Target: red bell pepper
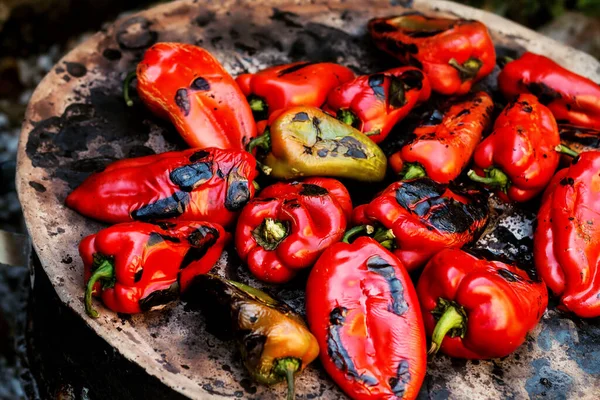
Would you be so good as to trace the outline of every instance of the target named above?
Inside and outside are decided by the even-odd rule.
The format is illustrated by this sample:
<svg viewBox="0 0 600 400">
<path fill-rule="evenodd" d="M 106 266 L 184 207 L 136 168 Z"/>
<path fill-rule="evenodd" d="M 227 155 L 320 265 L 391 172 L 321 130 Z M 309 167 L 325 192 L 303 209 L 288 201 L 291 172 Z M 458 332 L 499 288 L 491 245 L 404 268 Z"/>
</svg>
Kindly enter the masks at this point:
<svg viewBox="0 0 600 400">
<path fill-rule="evenodd" d="M 150 310 L 154 307 L 161 306 L 177 298 L 180 292 L 185 292 L 194 278 L 209 271 L 217 261 L 230 237 L 220 225 L 202 222 L 167 223 L 153 224 L 141 222 L 131 222 L 112 226 L 83 239 L 79 246 L 79 251 L 84 264 L 84 276 L 86 284 L 85 303 L 86 312 L 92 317 L 99 317 L 92 305 L 92 295 L 99 296 L 107 307 L 115 312 L 131 314 Z"/>
<path fill-rule="evenodd" d="M 427 76 L 433 90 L 445 95 L 455 95 L 466 94 L 475 83 L 493 71 L 496 57 L 494 45 L 487 29 L 484 24 L 474 20 L 428 17 L 419 13 L 411 12 L 396 17 L 376 18 L 369 22 L 368 29 L 377 47 L 395 57 L 405 64 L 409 64 L 423 70 Z"/>
<path fill-rule="evenodd" d="M 401 67 L 370 75 L 360 76 L 337 87 L 329 93 L 324 110 L 334 115 L 339 119 L 366 134 L 372 140 L 377 144 L 385 139 L 394 125 L 400 121 L 417 105 L 428 100 L 431 92 L 429 82 L 421 71 L 413 67 Z"/>
<path fill-rule="evenodd" d="M 448 183 L 457 178 L 470 161 L 473 154 L 482 137 L 483 132 L 490 126 L 493 109 L 493 103 L 491 97 L 484 92 L 478 92 L 451 104 L 443 114 L 435 110 L 430 117 L 416 128 L 413 133 L 414 138 L 389 158 L 389 164 L 396 173 L 402 175 L 404 179 L 410 179 L 427 176 L 437 182 L 442 183 Z"/>
<path fill-rule="evenodd" d="M 565 122 L 584 127 L 600 129 L 600 86 L 593 81 L 564 68 L 547 57 L 529 52 L 525 52 L 520 58 L 505 65 L 498 78 L 498 87 L 509 100 L 523 93 L 530 93 L 538 97 L 539 101 L 548 107 L 560 124 Z"/>
<path fill-rule="evenodd" d="M 527 335 L 538 323 L 543 315 L 548 303 L 547 291 L 543 282 L 532 280 L 524 270 L 502 262 L 485 260 L 458 249 L 446 249 L 435 255 L 428 263 L 420 277 L 417 288 L 427 335 L 433 338 L 430 353 L 434 353 L 439 350 L 452 357 L 472 359 L 486 359 L 504 357 L 515 351 L 525 340 Z"/>
<path fill-rule="evenodd" d="M 134 220 L 158 220 L 171 219 L 205 221 L 228 225 L 232 223 L 240 210 L 254 195 L 255 191 L 253 180 L 257 175 L 255 158 L 245 151 L 210 148 L 204 150 L 192 149 L 117 161 L 107 166 L 104 171 L 91 175 L 66 198 L 66 205 L 86 216 L 110 223 L 116 223 Z"/>
<path fill-rule="evenodd" d="M 426 358 L 425 337 L 420 309 L 414 287 L 406 270 L 395 256 L 369 237 L 360 237 L 352 243 L 336 243 L 323 253 L 309 275 L 306 290 L 306 314 L 309 325 L 319 344 L 321 361 L 326 371 L 339 386 L 353 399 L 415 399 L 423 381 L 426 369 Z"/>
<path fill-rule="evenodd" d="M 213 147 L 224 149 L 243 149 L 256 134 L 256 129 L 251 110 L 243 94 L 233 79 L 209 52 L 193 45 L 180 43 L 157 43 L 146 51 L 143 59 L 137 66 L 137 93 L 149 109 L 157 115 L 171 120 L 180 134 L 190 147 L 204 148 Z"/>
<path fill-rule="evenodd" d="M 240 216 L 236 230 L 236 248 L 243 261 L 247 262 L 250 270 L 258 279 L 273 283 L 284 283 L 293 278 L 298 270 L 312 266 L 324 249 L 342 238 L 347 224 L 346 215 L 350 215 L 352 207 L 350 196 L 343 185 L 337 180 L 326 178 L 309 178 L 302 182 L 278 183 L 266 188 L 244 208 Z"/>
<path fill-rule="evenodd" d="M 474 169 L 467 175 L 474 181 L 479 182 L 498 190 L 497 194 L 505 200 L 523 202 L 531 199 L 544 190 L 555 172 L 560 159 L 560 152 L 570 153 L 570 149 L 560 145 L 560 138 L 556 122 L 551 112 L 537 100 L 535 96 L 528 94 L 523 94 L 505 108 L 495 122 L 493 133 L 485 139 L 477 146 L 474 156 Z"/>
<path fill-rule="evenodd" d="M 243 93 L 247 96 L 256 121 L 267 119 L 271 113 L 277 110 L 298 106 L 305 106 L 320 107 L 324 104 L 328 94 L 332 89 L 354 78 L 354 73 L 346 67 L 333 63 L 296 62 L 296 63 L 274 66 L 253 74 L 243 74 L 237 77 L 236 80 Z"/>
<path fill-rule="evenodd" d="M 600 317 L 600 213 L 600 151 L 588 151 L 580 154 L 569 167 L 561 170 L 555 175 L 544 195 L 537 219 L 538 223 L 534 236 L 534 259 L 538 272 L 553 293 L 560 297 L 563 307 L 584 318 Z"/>
</svg>

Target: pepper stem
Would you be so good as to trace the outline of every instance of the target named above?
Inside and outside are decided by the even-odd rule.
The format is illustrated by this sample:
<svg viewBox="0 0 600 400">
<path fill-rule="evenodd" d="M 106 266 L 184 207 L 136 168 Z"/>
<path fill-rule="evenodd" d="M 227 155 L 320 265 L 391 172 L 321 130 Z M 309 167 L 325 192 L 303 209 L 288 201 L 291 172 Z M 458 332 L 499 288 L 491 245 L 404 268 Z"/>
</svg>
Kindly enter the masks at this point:
<svg viewBox="0 0 600 400">
<path fill-rule="evenodd" d="M 266 152 L 270 151 L 271 146 L 271 142 L 270 133 L 268 129 L 266 129 L 263 134 L 251 140 L 249 144 L 248 145 L 248 152 L 252 152 L 252 151 L 255 147 L 259 147 L 261 148 Z"/>
<path fill-rule="evenodd" d="M 340 109 L 337 113 L 336 118 L 337 116 L 337 119 L 346 124 L 350 126 L 355 127 L 355 124 L 360 121 L 359 120 L 357 116 L 351 111 L 346 109 Z"/>
<path fill-rule="evenodd" d="M 287 396 L 287 400 L 295 400 L 295 389 L 294 374 L 300 369 L 301 363 L 300 359 L 294 358 L 284 358 L 276 361 L 274 368 L 274 373 L 285 378 L 287 382 L 288 388 Z"/>
<path fill-rule="evenodd" d="M 402 176 L 402 180 L 408 180 L 420 178 L 427 176 L 426 172 L 422 166 L 416 163 L 407 163 L 401 172 Z"/>
<path fill-rule="evenodd" d="M 449 332 L 454 329 L 465 329 L 465 315 L 458 311 L 456 307 L 449 304 L 438 320 L 432 334 L 432 341 L 431 346 L 428 352 L 429 355 L 437 353 L 437 352 L 441 346 L 443 340 L 448 333 Z"/>
<path fill-rule="evenodd" d="M 97 281 L 112 279 L 114 278 L 114 268 L 111 262 L 107 260 L 104 260 L 93 273 L 88 282 L 86 287 L 85 298 L 85 306 L 86 312 L 90 317 L 94 318 L 98 318 L 99 314 L 93 307 L 92 302 L 92 295 L 93 289 Z"/>
<path fill-rule="evenodd" d="M 267 105 L 265 101 L 261 98 L 256 96 L 253 96 L 248 98 L 248 100 L 251 110 L 259 112 L 263 112 L 267 110 Z"/>
<path fill-rule="evenodd" d="M 458 70 L 460 77 L 463 82 L 471 79 L 475 78 L 481 67 L 483 63 L 479 60 L 474 58 L 470 58 L 462 64 L 462 65 L 458 63 L 456 59 L 453 58 L 447 63 Z"/>
<path fill-rule="evenodd" d="M 560 144 L 555 147 L 555 151 L 565 154 L 572 157 L 576 157 L 580 154 L 567 146 Z"/>
<path fill-rule="evenodd" d="M 255 190 L 255 191 L 259 191 L 261 189 L 259 184 L 254 180 L 253 179 L 252 183 Z"/>
<path fill-rule="evenodd" d="M 383 243 L 392 240 L 396 238 L 392 230 L 393 229 L 389 229 L 383 230 L 385 229 L 379 229 L 373 237 L 374 240 L 380 243 Z"/>
<path fill-rule="evenodd" d="M 277 246 L 289 235 L 289 229 L 285 222 L 283 222 L 270 218 L 265 218 L 259 226 L 252 231 L 252 234 L 258 244 L 266 250 L 271 251 L 277 248 Z"/>
<path fill-rule="evenodd" d="M 485 170 L 486 177 L 482 177 L 475 173 L 475 171 L 471 170 L 468 173 L 468 177 L 475 182 L 477 182 L 493 187 L 499 188 L 504 191 L 509 187 L 510 183 L 508 176 L 501 170 L 497 168 L 491 168 Z"/>
<path fill-rule="evenodd" d="M 123 84 L 123 96 L 127 106 L 131 108 L 134 104 L 134 103 L 130 96 L 130 87 L 131 83 L 137 76 L 136 71 L 131 71 L 126 77 Z"/>
<path fill-rule="evenodd" d="M 359 225 L 352 228 L 347 231 L 346 232 L 342 239 L 342 242 L 346 243 L 350 243 L 350 240 L 355 236 L 362 232 L 364 232 L 369 235 L 373 233 L 374 231 L 374 227 L 370 225 Z"/>
</svg>

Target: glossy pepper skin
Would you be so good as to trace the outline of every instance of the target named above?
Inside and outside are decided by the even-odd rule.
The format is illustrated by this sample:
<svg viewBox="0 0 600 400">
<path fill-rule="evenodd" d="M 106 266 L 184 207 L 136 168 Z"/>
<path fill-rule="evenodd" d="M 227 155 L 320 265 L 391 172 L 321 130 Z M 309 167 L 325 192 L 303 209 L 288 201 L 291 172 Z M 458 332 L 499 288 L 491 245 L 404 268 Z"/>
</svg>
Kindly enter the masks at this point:
<svg viewBox="0 0 600 400">
<path fill-rule="evenodd" d="M 459 248 L 475 239 L 486 224 L 489 216 L 489 209 L 486 196 L 481 191 L 453 187 L 437 183 L 427 178 L 422 178 L 414 180 L 396 182 L 389 186 L 363 209 L 355 208 L 355 217 L 359 217 L 359 223 L 378 223 L 385 228 L 374 236 L 378 241 L 389 240 L 394 253 L 409 271 L 422 267 L 434 254 L 445 248 Z"/>
<path fill-rule="evenodd" d="M 84 276 L 86 284 L 85 306 L 87 314 L 95 318 L 99 315 L 92 305 L 92 295 L 100 296 L 107 307 L 115 312 L 131 314 L 147 311 L 154 307 L 163 305 L 177 298 L 180 292 L 185 292 L 192 280 L 198 275 L 206 273 L 211 269 L 220 257 L 224 247 L 231 237 L 220 225 L 203 222 L 161 223 L 130 222 L 111 226 L 83 239 L 79 246 L 79 252 L 84 264 Z"/>
<path fill-rule="evenodd" d="M 360 76 L 337 87 L 329 93 L 324 109 L 342 121 L 366 134 L 372 140 L 377 144 L 385 139 L 394 125 L 400 121 L 417 105 L 429 99 L 431 91 L 428 80 L 421 71 L 413 67 L 400 67 L 376 74 Z"/>
<path fill-rule="evenodd" d="M 353 179 L 359 181 L 374 182 L 383 180 L 386 171 L 387 161 L 383 152 L 375 143 L 362 133 L 318 109 L 310 107 L 294 107 L 272 115 L 265 132 L 249 145 L 251 151 L 255 146 L 260 148 L 257 157 L 267 168 L 262 170 L 277 179 L 295 179 L 312 176 L 321 176 Z"/>
<path fill-rule="evenodd" d="M 288 388 L 287 400 L 294 400 L 294 376 L 304 370 L 319 354 L 319 347 L 316 339 L 306 326 L 303 320 L 288 306 L 257 289 L 238 282 L 227 280 L 213 274 L 207 274 L 198 277 L 195 282 L 199 290 L 192 293 L 191 289 L 188 293 L 200 295 L 201 305 L 210 322 L 221 322 L 226 318 L 229 329 L 235 338 L 241 354 L 243 363 L 253 379 L 261 384 L 270 385 L 287 380 Z"/>
<path fill-rule="evenodd" d="M 560 159 L 560 139 L 556 122 L 551 112 L 537 100 L 535 96 L 529 94 L 519 95 L 515 101 L 507 105 L 495 122 L 494 131 L 477 146 L 474 155 L 474 171 L 469 171 L 469 177 L 473 180 L 487 185 L 495 189 L 498 195 L 505 200 L 520 202 L 528 201 L 544 190 L 555 172 Z"/>
<path fill-rule="evenodd" d="M 600 170 L 600 151 L 585 151 L 573 160 L 570 166 L 557 172 L 543 196 L 542 205 L 538 213 L 538 222 L 534 237 L 534 259 L 538 273 L 554 294 L 560 298 L 563 307 L 583 318 L 591 318 L 600 316 L 600 226 L 600 178 L 598 174 Z"/>
<path fill-rule="evenodd" d="M 251 110 L 244 95 L 233 79 L 209 52 L 199 47 L 188 44 L 163 42 L 154 45 L 146 51 L 143 59 L 137 66 L 137 88 L 138 94 L 147 107 L 157 115 L 170 120 L 176 127 L 179 133 L 190 147 L 201 148 L 214 147 L 224 149 L 243 149 L 251 139 L 256 136 L 256 129 Z"/>
<path fill-rule="evenodd" d="M 292 279 L 298 270 L 312 266 L 325 248 L 342 239 L 347 223 L 347 213 L 351 212 L 351 198 L 345 187 L 337 180 L 325 178 L 310 178 L 301 182 L 277 183 L 262 190 L 259 196 L 253 199 L 243 210 L 238 221 L 235 237 L 236 249 L 242 260 L 247 263 L 254 276 L 263 281 L 274 283 L 283 283 Z"/>
<path fill-rule="evenodd" d="M 354 78 L 354 74 L 349 68 L 333 63 L 318 63 L 302 61 L 298 62 L 271 67 L 253 74 L 243 74 L 237 77 L 236 81 L 244 94 L 248 99 L 250 106 L 253 110 L 256 121 L 267 119 L 272 112 L 282 109 L 298 106 L 305 106 L 320 107 L 324 104 L 329 92 L 336 87 Z"/>
<path fill-rule="evenodd" d="M 110 223 L 116 223 L 137 220 L 145 221 L 171 219 L 184 220 L 199 220 L 228 225 L 232 223 L 240 210 L 254 196 L 255 190 L 253 180 L 257 175 L 255 158 L 245 151 L 210 148 L 204 150 L 192 149 L 117 161 L 106 167 L 104 171 L 91 175 L 66 198 L 66 205 L 86 216 Z"/>
<path fill-rule="evenodd" d="M 493 109 L 493 102 L 490 96 L 484 92 L 478 92 L 452 103 L 443 114 L 437 111 L 433 112 L 428 120 L 421 123 L 413 132 L 413 138 L 398 151 L 389 157 L 389 163 L 392 169 L 406 179 L 428 176 L 433 180 L 440 183 L 449 183 L 458 177 L 470 161 L 476 147 L 481 140 L 483 132 L 490 126 Z"/>
<path fill-rule="evenodd" d="M 546 287 L 543 282 L 532 280 L 525 271 L 514 266 L 497 261 L 489 261 L 458 249 L 446 249 L 435 255 L 428 263 L 419 279 L 417 289 L 427 333 L 432 339 L 431 354 L 439 350 L 451 357 L 471 359 L 486 359 L 504 357 L 515 351 L 525 340 L 527 335 L 539 322 L 547 306 L 548 298 Z"/>
<path fill-rule="evenodd" d="M 570 123 L 574 125 L 596 129 L 600 129 L 600 86 L 593 81 L 564 68 L 547 57 L 526 51 L 520 58 L 505 65 L 498 78 L 498 86 L 507 99 L 511 100 L 518 95 L 525 93 L 530 93 L 538 97 L 539 101 L 550 109 L 557 121 Z"/>
<path fill-rule="evenodd" d="M 414 287 L 406 270 L 398 259 L 370 237 L 360 237 L 351 244 L 340 242 L 328 248 L 322 255 L 310 273 L 306 289 L 306 308 L 309 325 L 320 346 L 320 359 L 326 371 L 337 384 L 353 399 L 415 399 L 425 376 L 426 362 L 425 334 L 420 310 Z"/>
<path fill-rule="evenodd" d="M 413 12 L 394 17 L 377 18 L 370 21 L 368 27 L 371 36 L 377 46 L 382 50 L 397 58 L 403 63 L 412 65 L 423 70 L 428 77 L 433 90 L 444 95 L 459 95 L 468 93 L 473 84 L 492 72 L 495 66 L 496 57 L 494 45 L 486 27 L 482 23 L 472 20 L 429 17 Z"/>
</svg>

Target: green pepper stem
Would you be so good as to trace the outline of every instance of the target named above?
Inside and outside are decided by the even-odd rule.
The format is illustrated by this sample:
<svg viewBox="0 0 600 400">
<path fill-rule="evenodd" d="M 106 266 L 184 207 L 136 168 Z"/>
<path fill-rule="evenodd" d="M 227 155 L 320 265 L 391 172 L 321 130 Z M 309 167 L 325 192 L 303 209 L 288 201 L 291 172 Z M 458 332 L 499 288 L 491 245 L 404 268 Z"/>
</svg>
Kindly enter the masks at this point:
<svg viewBox="0 0 600 400">
<path fill-rule="evenodd" d="M 512 57 L 504 56 L 502 57 L 497 58 L 497 64 L 501 67 L 499 68 L 504 68 L 505 65 L 509 63 L 515 60 Z"/>
<path fill-rule="evenodd" d="M 396 238 L 392 230 L 393 229 L 388 229 L 384 230 L 382 229 L 377 231 L 373 238 L 375 240 L 380 243 L 386 242 L 392 240 Z"/>
<path fill-rule="evenodd" d="M 345 109 L 340 109 L 337 113 L 337 119 L 346 124 L 354 127 L 356 122 L 358 122 L 358 118 L 352 111 Z"/>
<path fill-rule="evenodd" d="M 359 225 L 352 228 L 347 231 L 346 232 L 342 239 L 342 242 L 346 243 L 350 243 L 350 240 L 355 236 L 362 232 L 364 232 L 369 235 L 373 233 L 374 231 L 374 227 L 370 225 Z"/>
<path fill-rule="evenodd" d="M 248 99 L 248 100 L 250 107 L 252 111 L 261 112 L 262 112 L 266 111 L 268 107 L 267 104 L 264 99 L 261 98 L 257 96 L 253 96 Z"/>
<path fill-rule="evenodd" d="M 460 76 L 462 81 L 469 80 L 475 78 L 480 69 L 482 65 L 481 61 L 477 59 L 471 58 L 466 61 L 461 65 L 456 59 L 453 58 L 447 63 L 459 71 Z"/>
<path fill-rule="evenodd" d="M 259 191 L 261 189 L 259 184 L 255 181 L 253 179 L 252 183 L 255 190 L 255 191 Z"/>
<path fill-rule="evenodd" d="M 263 149 L 263 150 L 267 152 L 270 150 L 271 146 L 271 142 L 270 133 L 268 129 L 263 133 L 263 134 L 251 140 L 249 144 L 248 145 L 248 152 L 252 152 L 252 151 L 255 147 L 259 147 Z"/>
<path fill-rule="evenodd" d="M 264 227 L 263 232 L 264 238 L 269 241 L 274 242 L 280 241 L 287 236 L 288 233 L 286 228 L 283 223 L 280 222 L 271 218 L 266 218 Z"/>
<path fill-rule="evenodd" d="M 126 77 L 123 84 L 123 96 L 127 106 L 131 108 L 134 104 L 134 103 L 130 96 L 130 87 L 131 83 L 137 76 L 136 71 L 131 71 Z"/>
<path fill-rule="evenodd" d="M 492 168 L 485 170 L 486 177 L 482 177 L 475 173 L 475 171 L 471 170 L 468 172 L 468 176 L 472 181 L 484 184 L 492 187 L 496 187 L 506 191 L 510 183 L 508 176 L 501 170 L 497 168 Z"/>
<path fill-rule="evenodd" d="M 274 371 L 277 375 L 284 376 L 287 382 L 288 387 L 287 396 L 287 400 L 295 400 L 295 389 L 294 374 L 300 369 L 301 363 L 300 359 L 294 358 L 284 358 L 276 361 L 276 363 L 274 367 Z"/>
<path fill-rule="evenodd" d="M 93 318 L 98 318 L 99 314 L 93 307 L 92 302 L 92 294 L 95 283 L 102 280 L 113 279 L 114 277 L 114 268 L 111 262 L 107 260 L 104 260 L 93 273 L 90 278 L 88 282 L 86 287 L 85 298 L 85 308 L 88 315 Z"/>
<path fill-rule="evenodd" d="M 465 324 L 465 317 L 453 305 L 449 305 L 443 313 L 436 324 L 436 325 L 432 334 L 432 341 L 431 346 L 428 352 L 429 355 L 434 354 L 438 351 L 441 346 L 442 342 L 447 334 L 449 332 L 453 329 L 457 329 L 464 328 Z"/>
<path fill-rule="evenodd" d="M 405 167 L 402 172 L 403 173 L 402 180 L 408 180 L 420 178 L 427 176 L 426 172 L 422 166 L 418 164 L 414 163 L 407 163 Z"/>
<path fill-rule="evenodd" d="M 555 151 L 565 154 L 572 157 L 576 157 L 580 154 L 567 146 L 560 144 L 555 147 Z"/>
</svg>

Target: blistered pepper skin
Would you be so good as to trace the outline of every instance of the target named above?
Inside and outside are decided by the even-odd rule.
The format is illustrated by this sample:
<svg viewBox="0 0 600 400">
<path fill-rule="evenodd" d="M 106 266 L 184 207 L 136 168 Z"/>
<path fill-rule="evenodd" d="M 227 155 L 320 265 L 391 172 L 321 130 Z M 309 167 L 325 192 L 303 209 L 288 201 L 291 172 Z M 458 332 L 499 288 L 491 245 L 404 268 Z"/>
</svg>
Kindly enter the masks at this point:
<svg viewBox="0 0 600 400">
<path fill-rule="evenodd" d="M 256 134 L 256 127 L 251 110 L 243 94 L 234 80 L 213 56 L 207 50 L 189 44 L 162 42 L 154 45 L 147 50 L 137 68 L 137 90 L 138 94 L 147 107 L 157 115 L 170 120 L 175 126 L 182 137 L 190 147 L 199 148 L 243 149 Z"/>
<path fill-rule="evenodd" d="M 600 236 L 600 217 L 597 212 L 600 208 L 600 151 L 585 151 L 573 160 L 569 167 L 561 170 L 555 175 L 543 196 L 542 205 L 538 213 L 537 224 L 534 236 L 534 259 L 538 272 L 554 295 L 559 296 L 562 307 L 584 318 L 592 318 L 600 316 Z"/>
<path fill-rule="evenodd" d="M 402 63 L 412 65 L 424 71 L 428 78 L 433 90 L 444 95 L 460 95 L 468 93 L 474 83 L 491 73 L 495 66 L 496 55 L 494 45 L 487 29 L 484 24 L 474 20 L 428 17 L 419 13 L 411 12 L 396 17 L 376 18 L 369 22 L 368 29 L 376 45 L 382 50 L 399 59 Z"/>
<path fill-rule="evenodd" d="M 408 273 L 397 258 L 371 238 L 361 236 L 352 243 L 337 243 L 326 250 L 311 271 L 306 287 L 306 306 L 309 325 L 319 344 L 321 361 L 328 374 L 351 398 L 360 400 L 375 399 L 413 399 L 417 396 L 425 375 L 426 363 L 425 337 L 418 300 Z"/>
</svg>

